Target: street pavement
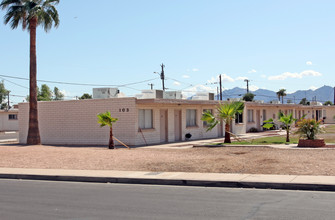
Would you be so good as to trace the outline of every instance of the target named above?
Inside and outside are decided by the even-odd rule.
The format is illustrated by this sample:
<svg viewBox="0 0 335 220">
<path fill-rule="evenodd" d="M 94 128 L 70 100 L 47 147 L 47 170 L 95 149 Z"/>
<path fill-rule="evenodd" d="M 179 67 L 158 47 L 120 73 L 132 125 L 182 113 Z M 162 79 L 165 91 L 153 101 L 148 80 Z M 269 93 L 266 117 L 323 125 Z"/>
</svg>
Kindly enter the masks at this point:
<svg viewBox="0 0 335 220">
<path fill-rule="evenodd" d="M 46 220 L 71 219 L 71 220 L 116 219 L 126 220 L 131 219 L 174 219 L 182 220 L 225 219 L 305 219 L 309 220 L 322 219 L 334 219 L 335 213 L 334 206 L 335 192 L 322 192 L 274 190 L 239 189 L 192 187 L 159 186 L 116 184 L 79 183 L 59 182 L 6 180 L 0 180 L 0 219 Z"/>
<path fill-rule="evenodd" d="M 163 185 L 193 186 L 216 187 L 252 188 L 269 189 L 304 190 L 327 191 L 335 191 L 335 176 L 313 176 L 291 175 L 274 175 L 252 174 L 240 174 L 218 173 L 198 173 L 176 172 L 155 172 L 133 171 L 92 170 L 46 169 L 33 169 L 11 168 L 0 168 L 0 178 L 5 179 L 17 179 L 38 180 L 61 181 L 86 182 L 109 183 L 140 184 Z"/>
</svg>

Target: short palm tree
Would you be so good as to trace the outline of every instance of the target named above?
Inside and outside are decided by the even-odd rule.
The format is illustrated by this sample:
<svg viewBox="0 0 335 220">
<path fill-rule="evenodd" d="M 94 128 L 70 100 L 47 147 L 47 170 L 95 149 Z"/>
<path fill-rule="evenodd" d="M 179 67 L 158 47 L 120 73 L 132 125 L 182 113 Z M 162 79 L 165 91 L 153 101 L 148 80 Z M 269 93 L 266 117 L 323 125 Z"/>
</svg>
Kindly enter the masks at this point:
<svg viewBox="0 0 335 220">
<path fill-rule="evenodd" d="M 221 104 L 217 107 L 217 111 L 216 115 L 214 115 L 210 112 L 205 112 L 202 117 L 201 120 L 206 121 L 209 127 L 208 127 L 207 131 L 212 130 L 215 126 L 221 122 L 221 121 L 225 123 L 225 136 L 224 143 L 231 143 L 230 134 L 230 125 L 232 120 L 236 118 L 236 114 L 243 114 L 244 104 L 243 102 L 231 102 L 229 103 Z"/>
<path fill-rule="evenodd" d="M 98 122 L 102 128 L 103 127 L 106 126 L 106 125 L 110 127 L 110 132 L 109 143 L 108 148 L 110 149 L 114 149 L 115 147 L 113 139 L 113 131 L 112 126 L 117 120 L 118 122 L 118 118 L 115 118 L 111 117 L 111 114 L 108 110 L 107 112 L 98 114 L 97 116 L 98 118 Z"/>
<path fill-rule="evenodd" d="M 40 138 L 38 122 L 37 97 L 37 81 L 36 46 L 36 32 L 37 26 L 41 25 L 46 32 L 54 25 L 56 28 L 59 24 L 58 12 L 54 6 L 59 3 L 59 0 L 3 0 L 0 4 L 0 9 L 7 9 L 7 12 L 4 18 L 5 25 L 6 24 L 10 23 L 12 29 L 16 29 L 20 24 L 24 30 L 28 29 L 30 36 L 30 81 L 29 104 L 29 126 L 27 140 L 27 144 L 33 145 L 40 144 Z"/>
<path fill-rule="evenodd" d="M 286 89 L 281 89 L 276 93 L 280 102 L 280 97 L 282 97 L 282 105 L 283 103 L 283 97 L 287 95 L 286 93 Z"/>
<path fill-rule="evenodd" d="M 293 114 L 291 113 L 287 115 L 286 115 L 281 112 L 279 112 L 279 121 L 282 122 L 282 126 L 286 131 L 286 142 L 290 142 L 290 134 L 291 128 L 293 123 L 294 123 L 299 119 L 293 118 Z M 265 128 L 269 129 L 273 127 L 274 126 L 274 122 L 272 118 L 268 119 L 270 120 L 263 121 L 266 123 L 262 126 Z M 303 117 L 305 117 L 304 115 Z"/>
</svg>

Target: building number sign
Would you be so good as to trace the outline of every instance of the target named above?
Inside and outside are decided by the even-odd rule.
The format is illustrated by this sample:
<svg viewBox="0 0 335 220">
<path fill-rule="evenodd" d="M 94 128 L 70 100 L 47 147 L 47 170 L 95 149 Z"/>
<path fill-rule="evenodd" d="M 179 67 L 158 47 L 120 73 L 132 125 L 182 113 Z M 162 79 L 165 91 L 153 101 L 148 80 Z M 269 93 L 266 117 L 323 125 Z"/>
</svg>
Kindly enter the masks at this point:
<svg viewBox="0 0 335 220">
<path fill-rule="evenodd" d="M 129 112 L 129 108 L 121 108 L 120 107 L 119 112 Z"/>
</svg>

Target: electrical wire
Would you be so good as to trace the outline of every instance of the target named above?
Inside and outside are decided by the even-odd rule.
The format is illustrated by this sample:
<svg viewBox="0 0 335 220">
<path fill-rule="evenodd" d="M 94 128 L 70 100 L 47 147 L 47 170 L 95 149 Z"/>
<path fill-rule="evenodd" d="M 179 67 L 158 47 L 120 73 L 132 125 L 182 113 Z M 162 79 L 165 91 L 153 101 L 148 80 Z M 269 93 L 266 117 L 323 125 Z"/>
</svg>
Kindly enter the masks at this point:
<svg viewBox="0 0 335 220">
<path fill-rule="evenodd" d="M 59 81 L 41 80 L 36 80 L 39 82 L 51 83 L 56 84 L 75 85 L 78 86 L 95 86 L 112 87 L 127 87 L 125 86 L 140 84 L 146 82 L 152 81 L 157 79 L 157 77 L 155 78 L 149 79 L 141 81 L 124 84 L 117 85 L 95 84 L 79 83 L 65 82 Z M 0 77 L 10 78 L 22 80 L 30 80 L 27 78 L 19 77 L 4 75 L 0 75 Z"/>
</svg>

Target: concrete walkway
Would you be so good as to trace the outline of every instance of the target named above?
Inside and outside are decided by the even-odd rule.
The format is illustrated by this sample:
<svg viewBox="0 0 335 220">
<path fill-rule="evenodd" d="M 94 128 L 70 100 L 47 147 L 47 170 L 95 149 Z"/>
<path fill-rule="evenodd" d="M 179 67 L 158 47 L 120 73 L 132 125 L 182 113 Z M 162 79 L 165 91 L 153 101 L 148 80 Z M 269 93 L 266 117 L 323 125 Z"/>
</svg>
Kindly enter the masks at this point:
<svg viewBox="0 0 335 220">
<path fill-rule="evenodd" d="M 7 179 L 45 180 L 54 181 L 96 182 L 97 183 L 116 183 L 139 184 L 175 185 L 186 186 L 222 187 L 252 188 L 298 190 L 334 191 L 335 191 L 335 176 L 310 176 L 288 175 L 273 175 L 251 174 L 234 174 L 212 173 L 197 173 L 175 172 L 155 172 L 133 171 L 121 171 L 99 170 L 75 170 L 53 169 L 32 169 L 10 168 L 0 168 L 0 178 Z"/>
</svg>

